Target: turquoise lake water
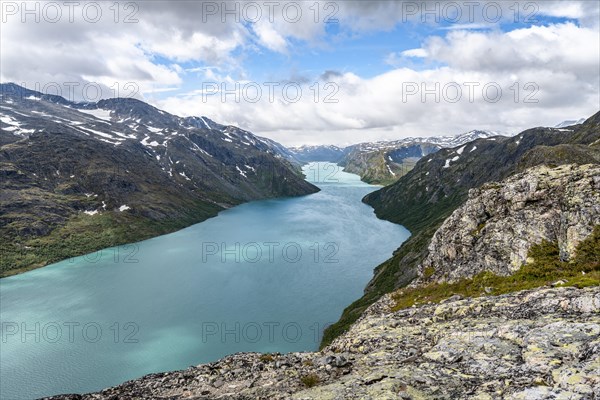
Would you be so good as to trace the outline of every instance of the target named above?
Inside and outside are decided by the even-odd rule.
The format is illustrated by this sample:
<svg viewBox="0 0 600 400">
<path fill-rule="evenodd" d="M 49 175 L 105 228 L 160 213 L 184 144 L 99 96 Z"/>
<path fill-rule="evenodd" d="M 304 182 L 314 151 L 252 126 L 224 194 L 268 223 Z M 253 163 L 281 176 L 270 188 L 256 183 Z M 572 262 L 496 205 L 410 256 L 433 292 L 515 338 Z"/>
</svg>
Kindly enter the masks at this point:
<svg viewBox="0 0 600 400">
<path fill-rule="evenodd" d="M 375 218 L 372 208 L 360 202 L 363 196 L 378 188 L 360 181 L 358 176 L 346 173 L 333 164 L 319 163 L 304 167 L 307 179 L 323 189 L 318 193 L 302 197 L 251 202 L 225 211 L 214 218 L 171 234 L 61 262 L 30 272 L 0 280 L 0 399 L 27 399 L 56 394 L 96 391 L 153 372 L 181 369 L 216 359 L 235 352 L 284 352 L 317 350 L 324 326 L 338 319 L 344 308 L 361 295 L 376 266 L 387 259 L 410 234 L 404 227 Z"/>
</svg>

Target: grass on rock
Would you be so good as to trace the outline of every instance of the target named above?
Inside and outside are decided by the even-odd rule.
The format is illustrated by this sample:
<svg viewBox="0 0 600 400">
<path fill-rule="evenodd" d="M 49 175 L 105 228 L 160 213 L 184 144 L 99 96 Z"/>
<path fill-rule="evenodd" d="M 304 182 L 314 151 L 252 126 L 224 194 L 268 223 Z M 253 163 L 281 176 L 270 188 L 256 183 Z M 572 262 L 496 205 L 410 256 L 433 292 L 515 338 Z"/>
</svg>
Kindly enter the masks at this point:
<svg viewBox="0 0 600 400">
<path fill-rule="evenodd" d="M 392 295 L 395 302 L 394 311 L 418 305 L 430 303 L 437 303 L 454 295 L 460 295 L 464 297 L 477 297 L 487 295 L 498 295 L 550 285 L 560 287 L 565 286 L 584 287 L 600 285 L 600 225 L 594 229 L 592 234 L 578 245 L 575 256 L 571 261 L 561 261 L 559 251 L 558 244 L 545 241 L 531 248 L 528 255 L 533 261 L 524 265 L 511 276 L 501 276 L 488 272 L 483 272 L 469 279 L 462 279 L 453 283 L 433 283 L 423 287 L 401 289 Z"/>
</svg>

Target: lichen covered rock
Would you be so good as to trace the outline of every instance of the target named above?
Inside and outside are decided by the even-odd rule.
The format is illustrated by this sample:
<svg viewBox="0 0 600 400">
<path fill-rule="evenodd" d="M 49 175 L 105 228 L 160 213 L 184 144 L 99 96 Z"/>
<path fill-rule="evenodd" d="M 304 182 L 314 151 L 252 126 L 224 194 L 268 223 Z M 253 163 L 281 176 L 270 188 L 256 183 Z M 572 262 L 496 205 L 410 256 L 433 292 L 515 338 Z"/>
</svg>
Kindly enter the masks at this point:
<svg viewBox="0 0 600 400">
<path fill-rule="evenodd" d="M 498 275 L 510 275 L 528 261 L 528 252 L 533 245 L 546 241 L 558 243 L 562 260 L 566 261 L 573 257 L 577 245 L 592 233 L 595 226 L 600 224 L 600 165 L 566 165 L 555 168 L 540 166 L 511 177 L 500 183 L 491 183 L 470 191 L 468 200 L 448 217 L 434 235 L 428 249 L 428 254 L 420 266 L 420 278 L 411 285 L 416 286 L 426 281 L 455 281 L 461 278 L 467 278 L 487 270 Z"/>
</svg>

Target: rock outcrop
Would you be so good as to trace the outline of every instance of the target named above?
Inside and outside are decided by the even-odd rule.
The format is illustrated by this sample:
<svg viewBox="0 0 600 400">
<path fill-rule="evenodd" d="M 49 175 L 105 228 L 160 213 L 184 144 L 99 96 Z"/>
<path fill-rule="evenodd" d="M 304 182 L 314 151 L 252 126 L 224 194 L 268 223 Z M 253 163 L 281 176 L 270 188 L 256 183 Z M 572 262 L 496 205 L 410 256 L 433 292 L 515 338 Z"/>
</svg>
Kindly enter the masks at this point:
<svg viewBox="0 0 600 400">
<path fill-rule="evenodd" d="M 469 191 L 469 199 L 452 214 L 435 233 L 428 248 L 428 255 L 420 266 L 421 278 L 412 284 L 417 285 L 425 280 L 450 281 L 473 276 L 486 270 L 499 275 L 510 275 L 527 262 L 529 249 L 544 240 L 558 243 L 562 259 L 566 261 L 572 258 L 577 245 L 592 233 L 596 225 L 600 224 L 600 165 L 566 165 L 555 168 L 541 166 L 513 176 L 500 183 L 490 183 Z"/>
<path fill-rule="evenodd" d="M 371 306 L 351 329 L 321 352 L 262 355 L 253 353 L 232 355 L 214 363 L 197 366 L 181 371 L 149 375 L 94 394 L 57 396 L 53 399 L 175 399 L 182 398 L 205 399 L 558 399 L 600 399 L 600 287 L 583 289 L 569 288 L 543 288 L 500 296 L 469 299 L 452 298 L 440 304 L 409 308 L 394 313 L 390 312 L 391 298 L 388 294 Z"/>
</svg>

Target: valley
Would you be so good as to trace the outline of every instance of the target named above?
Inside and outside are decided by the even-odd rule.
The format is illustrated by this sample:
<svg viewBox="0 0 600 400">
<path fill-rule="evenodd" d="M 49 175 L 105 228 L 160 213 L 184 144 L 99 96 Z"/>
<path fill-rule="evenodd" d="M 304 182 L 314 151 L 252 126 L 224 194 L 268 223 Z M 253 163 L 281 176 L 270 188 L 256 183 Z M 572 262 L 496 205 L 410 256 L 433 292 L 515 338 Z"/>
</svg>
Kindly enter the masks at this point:
<svg viewBox="0 0 600 400">
<path fill-rule="evenodd" d="M 167 1 L 0 2 L 0 400 L 600 400 L 600 2 L 579 0 L 480 2 L 378 0 L 316 1 Z"/>
<path fill-rule="evenodd" d="M 511 137 L 482 132 L 444 137 L 361 144 L 342 149 L 331 146 L 288 148 L 238 128 L 219 124 L 204 117 L 181 119 L 138 101 L 115 99 L 92 104 L 76 103 L 5 84 L 3 93 L 1 165 L 4 176 L 2 197 L 3 278 L 0 282 L 4 339 L 2 378 L 2 397 L 27 398 L 74 392 L 90 392 L 150 373 L 180 369 L 190 364 L 213 362 L 235 352 L 260 352 L 261 370 L 270 371 L 270 359 L 290 366 L 298 378 L 276 378 L 284 384 L 255 392 L 278 396 L 301 392 L 318 399 L 322 393 L 309 391 L 307 376 L 322 384 L 335 384 L 342 374 L 363 374 L 352 336 L 377 335 L 369 327 L 357 334 L 356 327 L 384 309 L 397 312 L 455 299 L 500 296 L 547 286 L 581 288 L 600 285 L 598 249 L 600 112 L 580 124 L 557 128 L 534 128 Z M 36 340 L 17 340 L 27 331 L 46 335 L 56 321 L 86 327 L 79 342 Z M 69 361 L 72 384 L 63 383 L 50 365 L 67 363 L 51 350 L 58 345 L 82 355 Z M 218 395 L 223 380 L 237 386 L 238 377 L 222 367 L 221 380 L 191 389 Z M 312 353 L 298 356 L 304 366 L 299 368 L 293 352 L 319 350 L 316 357 L 334 357 L 333 363 L 312 360 Z M 89 326 L 113 334 L 100 337 L 100 344 L 86 339 Z M 404 170 L 396 179 L 382 178 L 381 170 L 395 176 L 390 163 Z M 39 384 L 29 393 L 21 388 L 34 374 Z M 22 289 L 34 285 L 44 296 Z M 44 268 L 11 277 L 5 277 L 49 264 Z M 362 182 L 392 183 L 382 188 Z M 554 316 L 569 325 L 567 315 Z M 19 370 L 30 371 L 31 376 L 14 373 Z M 339 361 L 331 352 L 346 354 Z M 251 355 L 244 365 L 258 362 Z M 111 389 L 128 394 L 128 387 Z M 147 384 L 145 377 L 131 384 Z M 351 394 L 361 393 L 360 382 Z M 122 335 L 129 340 L 107 340 Z M 376 345 L 367 351 L 382 351 Z"/>
<path fill-rule="evenodd" d="M 211 362 L 237 351 L 275 352 L 312 351 L 317 350 L 324 327 L 335 321 L 346 305 L 359 296 L 372 274 L 372 267 L 390 257 L 395 247 L 409 236 L 409 232 L 399 225 L 377 219 L 369 206 L 361 203 L 361 197 L 378 188 L 361 182 L 358 176 L 342 172 L 332 164 L 320 163 L 305 166 L 304 173 L 321 191 L 305 196 L 252 201 L 220 212 L 218 216 L 176 232 L 147 240 L 101 250 L 21 274 L 0 279 L 0 308 L 2 319 L 2 367 L 0 371 L 0 398 L 27 399 L 59 394 L 96 391 L 146 374 L 179 369 L 202 362 Z M 36 386 L 26 384 L 33 379 Z"/>
<path fill-rule="evenodd" d="M 72 103 L 63 98 L 32 91 L 14 84 L 1 84 L 0 89 L 0 176 L 0 237 L 3 243 L 0 260 L 0 276 L 6 276 L 107 247 L 124 244 L 171 232 L 215 216 L 220 211 L 251 200 L 315 193 L 319 189 L 303 179 L 299 164 L 289 162 L 282 153 L 283 146 L 235 127 L 220 125 L 205 118 L 179 118 L 134 99 L 113 99 L 90 103 Z"/>
<path fill-rule="evenodd" d="M 377 267 L 373 278 L 365 290 L 365 294 L 346 309 L 339 321 L 326 330 L 323 345 L 327 344 L 350 327 L 368 306 L 386 294 L 407 286 L 421 275 L 426 274 L 420 263 L 429 255 L 432 238 L 445 220 L 467 199 L 470 191 L 488 183 L 492 186 L 500 180 L 538 165 L 555 167 L 568 164 L 586 164 L 597 165 L 600 161 L 600 113 L 596 113 L 582 124 L 568 128 L 536 128 L 525 131 L 511 138 L 479 139 L 458 148 L 441 150 L 420 160 L 413 170 L 393 184 L 366 196 L 363 201 L 372 206 L 379 217 L 406 226 L 412 233 L 411 238 L 396 250 L 393 257 Z M 594 221 L 588 221 L 588 233 L 594 229 Z M 513 240 L 514 234 L 502 236 L 502 240 Z M 596 269 L 600 266 L 599 260 Z"/>
<path fill-rule="evenodd" d="M 341 148 L 334 146 L 304 146 L 290 149 L 293 157 L 301 162 L 322 161 L 334 162 L 343 167 L 345 171 L 359 175 L 363 181 L 373 184 L 386 185 L 393 183 L 406 174 L 414 167 L 418 160 L 443 148 L 453 148 L 481 138 L 490 138 L 503 135 L 497 132 L 485 131 L 472 131 L 454 136 L 442 136 L 419 138 L 409 137 L 404 139 L 391 141 L 365 142 Z"/>
</svg>

